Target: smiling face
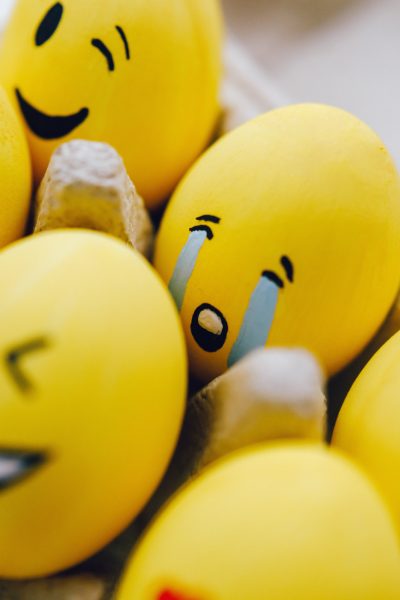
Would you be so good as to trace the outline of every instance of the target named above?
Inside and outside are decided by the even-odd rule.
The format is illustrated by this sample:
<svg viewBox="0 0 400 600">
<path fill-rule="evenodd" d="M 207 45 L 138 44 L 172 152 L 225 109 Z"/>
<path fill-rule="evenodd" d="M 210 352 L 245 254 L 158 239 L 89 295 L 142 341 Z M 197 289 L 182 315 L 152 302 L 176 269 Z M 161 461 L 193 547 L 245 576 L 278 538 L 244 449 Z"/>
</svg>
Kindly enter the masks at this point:
<svg viewBox="0 0 400 600">
<path fill-rule="evenodd" d="M 157 243 L 156 267 L 169 286 L 181 314 L 188 343 L 192 370 L 201 379 L 208 380 L 220 374 L 254 348 L 266 345 L 303 346 L 315 353 L 329 374 L 337 371 L 358 353 L 377 329 L 389 308 L 399 285 L 400 200 L 398 179 L 395 167 L 378 138 L 362 123 L 347 113 L 326 106 L 302 105 L 274 111 L 244 126 L 221 140 L 201 158 L 181 184 L 167 209 Z"/>
<path fill-rule="evenodd" d="M 106 236 L 83 232 L 59 232 L 34 236 L 0 254 L 0 330 L 0 518 L 1 544 L 8 552 L 0 552 L 0 578 L 42 576 L 68 567 L 96 552 L 126 526 L 139 512 L 158 484 L 171 455 L 178 433 L 184 408 L 186 371 L 184 346 L 177 316 L 166 291 L 145 261 L 126 246 Z"/>
<path fill-rule="evenodd" d="M 166 197 L 186 169 L 207 143 L 217 115 L 217 98 L 220 68 L 221 23 L 217 0 L 174 0 L 166 4 L 163 0 L 117 0 L 100 4 L 95 0 L 66 0 L 62 2 L 19 0 L 0 51 L 0 67 L 1 79 L 23 118 L 30 143 L 37 181 L 43 176 L 52 152 L 62 142 L 75 138 L 107 142 L 116 148 L 123 157 L 131 177 L 151 208 Z"/>
<path fill-rule="evenodd" d="M 395 531 L 386 507 L 368 480 L 345 458 L 320 446 L 296 443 L 291 445 L 271 445 L 236 454 L 214 466 L 177 494 L 157 518 L 133 555 L 115 600 L 263 600 L 269 598 L 276 600 L 337 600 L 344 597 L 355 600 L 397 599 L 400 582 L 400 561 Z"/>
</svg>

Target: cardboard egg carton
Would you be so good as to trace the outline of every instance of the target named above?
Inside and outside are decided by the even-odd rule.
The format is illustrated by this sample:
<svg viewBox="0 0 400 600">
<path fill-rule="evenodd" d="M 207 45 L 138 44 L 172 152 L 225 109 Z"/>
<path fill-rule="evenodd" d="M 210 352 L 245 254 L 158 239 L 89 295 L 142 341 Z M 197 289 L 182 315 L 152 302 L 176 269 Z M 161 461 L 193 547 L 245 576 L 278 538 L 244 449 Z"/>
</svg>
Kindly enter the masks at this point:
<svg viewBox="0 0 400 600">
<path fill-rule="evenodd" d="M 185 479 L 193 476 L 207 464 L 232 451 L 255 442 L 288 437 L 323 439 L 326 427 L 326 407 L 323 376 L 313 357 L 303 351 L 283 350 L 259 350 L 200 391 L 189 401 L 189 409 L 176 455 L 162 485 L 141 517 L 115 541 L 96 557 L 67 573 L 44 580 L 28 582 L 0 582 L 0 600 L 111 600 L 127 558 L 144 528 L 157 510 Z M 151 252 L 153 234 L 149 217 L 118 156 L 108 145 L 76 141 L 61 147 L 55 154 L 37 195 L 36 202 L 35 231 L 65 226 L 87 226 L 105 231 L 120 238 L 148 256 Z M 226 69 L 221 101 L 223 112 L 220 134 L 224 134 L 263 112 L 289 104 L 289 100 L 270 77 L 250 58 L 237 40 L 228 37 L 225 55 Z M 344 392 L 370 356 L 400 324 L 400 301 L 378 337 L 362 357 L 335 381 L 333 389 L 338 398 L 342 398 Z M 91 167 L 103 160 L 114 166 L 106 179 L 101 176 L 101 170 Z M 0 34 L 6 18 L 8 5 L 0 4 Z M 90 212 L 80 201 L 84 194 L 90 198 Z M 81 167 L 76 170 L 74 159 L 78 154 Z"/>
<path fill-rule="evenodd" d="M 206 418 L 208 426 L 202 420 L 200 427 L 205 426 L 201 444 L 197 436 L 190 463 L 184 466 L 192 475 L 205 464 L 234 449 L 271 436 L 270 417 L 272 412 L 281 425 L 291 410 L 285 399 L 288 393 L 279 388 L 280 374 L 297 361 L 309 363 L 310 367 L 296 390 L 291 427 L 305 433 L 308 427 L 314 432 L 324 430 L 325 406 L 319 372 L 312 357 L 281 353 L 280 358 L 270 353 L 256 355 L 200 392 L 191 403 L 193 410 L 208 411 Z M 150 219 L 120 159 L 113 149 L 105 144 L 98 144 L 78 140 L 61 146 L 55 153 L 35 198 L 35 232 L 67 226 L 88 227 L 107 232 L 123 240 L 147 256 L 151 254 L 153 235 Z M 111 599 L 125 562 L 145 525 L 167 498 L 183 481 L 180 467 L 182 444 L 185 448 L 192 411 L 187 422 L 175 460 L 158 493 L 141 518 L 100 554 L 67 573 L 42 580 L 22 582 L 0 581 L 0 600 L 107 600 Z M 273 83 L 269 81 L 235 41 L 229 38 L 226 51 L 226 72 L 222 97 L 223 115 L 221 133 L 226 132 L 267 110 L 287 102 Z M 273 363 L 278 360 L 280 365 L 275 381 L 260 395 L 253 386 L 260 377 L 264 361 L 273 369 Z M 246 433 L 240 436 L 240 422 L 242 416 L 237 402 L 230 404 L 230 397 L 236 386 L 238 376 L 241 381 L 241 394 L 247 395 L 246 410 Z M 10 2 L 0 6 L 0 36 L 8 15 Z M 105 161 L 108 165 L 107 177 L 102 177 L 99 167 Z M 83 197 L 90 198 L 90 209 L 80 201 Z M 174 477 L 173 473 L 178 465 L 179 474 Z M 298 401 L 303 408 L 294 406 Z"/>
</svg>

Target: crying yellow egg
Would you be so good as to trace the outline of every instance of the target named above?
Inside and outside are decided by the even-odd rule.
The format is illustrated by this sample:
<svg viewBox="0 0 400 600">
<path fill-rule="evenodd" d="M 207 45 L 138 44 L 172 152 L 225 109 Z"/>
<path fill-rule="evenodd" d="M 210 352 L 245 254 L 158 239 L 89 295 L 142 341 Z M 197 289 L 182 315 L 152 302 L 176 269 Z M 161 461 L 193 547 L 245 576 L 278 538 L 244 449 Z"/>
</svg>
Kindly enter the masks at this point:
<svg viewBox="0 0 400 600">
<path fill-rule="evenodd" d="M 74 565 L 98 551 L 131 522 L 148 500 L 159 483 L 173 451 L 180 427 L 185 404 L 186 372 L 185 348 L 178 317 L 167 291 L 156 274 L 142 257 L 122 243 L 102 234 L 77 231 L 59 232 L 36 235 L 18 243 L 0 253 L 0 326 L 1 333 L 0 392 L 0 578 L 27 578 L 47 575 Z"/>
<path fill-rule="evenodd" d="M 150 209 L 160 204 L 207 143 L 215 125 L 218 113 L 218 91 L 221 69 L 221 16 L 218 0 L 110 0 L 104 3 L 93 0 L 66 0 L 62 2 L 51 0 L 18 0 L 0 50 L 0 78 L 18 109 L 23 120 L 31 149 L 36 180 L 42 177 L 54 149 L 62 142 L 77 138 L 110 143 L 121 154 L 131 177 Z"/>
<path fill-rule="evenodd" d="M 255 348 L 270 345 L 305 347 L 316 355 L 329 374 L 336 372 L 357 355 L 378 329 L 393 301 L 400 281 L 400 189 L 398 176 L 394 163 L 378 137 L 363 122 L 341 110 L 323 105 L 297 105 L 273 111 L 250 122 L 223 138 L 196 163 L 180 185 L 167 209 L 158 239 L 155 264 L 171 291 L 180 311 L 188 344 L 192 371 L 201 378 L 209 381 Z"/>
</svg>

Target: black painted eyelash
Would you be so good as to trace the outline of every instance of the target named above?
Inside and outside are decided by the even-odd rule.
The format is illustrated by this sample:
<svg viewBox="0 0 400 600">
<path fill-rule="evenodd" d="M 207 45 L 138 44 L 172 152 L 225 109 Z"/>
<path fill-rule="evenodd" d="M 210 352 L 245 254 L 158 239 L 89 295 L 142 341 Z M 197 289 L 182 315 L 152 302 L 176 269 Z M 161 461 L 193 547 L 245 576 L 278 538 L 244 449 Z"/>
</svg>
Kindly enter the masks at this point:
<svg viewBox="0 0 400 600">
<path fill-rule="evenodd" d="M 123 42 L 125 50 L 125 52 L 127 60 L 130 60 L 131 56 L 129 43 L 126 35 L 122 27 L 118 25 L 115 27 Z"/>
</svg>

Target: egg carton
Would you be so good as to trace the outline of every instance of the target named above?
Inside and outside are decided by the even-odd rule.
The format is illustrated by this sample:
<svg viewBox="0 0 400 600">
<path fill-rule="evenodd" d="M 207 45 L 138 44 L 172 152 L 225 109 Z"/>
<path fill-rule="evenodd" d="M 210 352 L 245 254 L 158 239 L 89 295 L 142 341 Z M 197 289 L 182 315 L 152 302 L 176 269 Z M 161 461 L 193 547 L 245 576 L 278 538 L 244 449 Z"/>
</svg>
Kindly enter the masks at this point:
<svg viewBox="0 0 400 600">
<path fill-rule="evenodd" d="M 164 482 L 143 514 L 114 542 L 96 557 L 66 574 L 45 580 L 29 582 L 0 582 L 0 600 L 107 600 L 111 599 L 127 558 L 146 525 L 173 491 L 186 479 L 220 456 L 253 442 L 278 437 L 292 436 L 319 439 L 326 437 L 326 406 L 323 377 L 313 357 L 301 351 L 260 350 L 197 393 L 190 402 L 179 447 Z M 102 220 L 115 224 L 112 233 L 148 256 L 151 252 L 153 234 L 148 216 L 118 156 L 107 145 L 73 142 L 58 149 L 38 192 L 36 202 L 36 231 L 52 229 L 67 223 L 56 223 L 52 216 L 56 206 L 58 215 L 64 202 L 70 203 L 75 187 L 94 194 L 99 202 L 89 216 L 95 229 L 107 229 Z M 253 61 L 235 38 L 229 35 L 226 45 L 225 56 L 226 73 L 222 89 L 223 117 L 221 123 L 221 135 L 264 112 L 289 104 L 290 100 L 274 81 Z M 375 350 L 385 341 L 391 332 L 400 328 L 400 303 L 397 303 L 389 319 L 378 336 L 361 357 L 333 382 L 332 387 L 338 405 L 355 377 Z M 113 195 L 97 180 L 93 183 L 90 170 L 92 160 L 113 161 L 115 173 Z M 88 219 L 86 207 L 77 206 L 73 216 L 78 220 L 68 225 L 79 225 L 79 211 Z M 243 432 L 239 422 L 252 414 L 252 425 Z M 77 172 L 70 158 L 80 156 L 81 169 Z M 51 174 L 54 164 L 60 177 L 57 181 Z M 6 12 L 0 15 L 0 30 L 5 18 Z M 307 420 L 301 416 L 305 412 L 310 416 Z M 271 431 L 271 413 L 275 430 Z"/>
<path fill-rule="evenodd" d="M 196 437 L 188 460 L 182 469 L 179 450 L 164 483 L 144 514 L 114 542 L 95 558 L 65 574 L 51 578 L 29 582 L 12 582 L 0 581 L 0 600 L 109 600 L 112 596 L 127 557 L 149 520 L 175 488 L 181 483 L 182 473 L 192 474 L 214 459 L 232 449 L 249 443 L 252 437 L 242 440 L 236 424 L 233 431 L 225 426 L 224 421 L 236 422 L 230 411 L 231 403 L 223 400 L 230 396 L 239 379 L 244 386 L 258 372 L 255 382 L 261 377 L 266 362 L 270 371 L 276 361 L 282 366 L 277 370 L 278 385 L 283 362 L 284 373 L 298 361 L 309 364 L 305 379 L 312 379 L 314 388 L 308 398 L 315 408 L 314 421 L 309 425 L 312 430 L 324 431 L 325 408 L 322 377 L 313 358 L 303 354 L 275 355 L 269 352 L 250 359 L 233 372 L 213 383 L 195 396 L 191 405 L 194 410 L 204 412 L 202 435 Z M 73 142 L 61 147 L 54 155 L 47 174 L 38 191 L 35 204 L 35 232 L 67 225 L 53 218 L 54 214 L 60 215 L 63 204 L 69 203 L 78 189 L 96 197 L 97 204 L 92 203 L 89 213 L 80 205 L 71 213 L 76 221 L 69 226 L 80 226 L 79 218 L 91 220 L 93 227 L 98 230 L 107 229 L 105 223 L 113 222 L 112 234 L 131 244 L 144 254 L 150 255 L 153 236 L 149 219 L 142 202 L 115 152 L 104 144 L 90 144 L 83 142 Z M 225 53 L 226 73 L 222 93 L 223 118 L 221 124 L 221 135 L 267 110 L 289 103 L 277 87 L 251 59 L 237 41 L 229 36 Z M 256 415 L 263 413 L 264 433 L 257 417 L 257 435 L 268 436 L 268 405 L 272 398 L 279 397 L 268 386 L 262 396 L 254 391 L 248 395 L 248 409 L 257 405 Z M 91 166 L 94 160 L 105 160 L 114 164 L 113 193 L 98 180 L 94 181 Z M 6 22 L 11 3 L 1 4 L 0 19 L 0 36 Z M 217 397 L 219 408 L 218 415 L 209 413 Z M 193 427 L 191 411 L 186 422 L 186 430 Z M 286 408 L 283 393 L 281 411 L 284 422 Z M 74 166 L 78 155 L 80 167 L 77 171 Z M 297 418 L 299 429 L 305 425 Z M 301 374 L 305 369 L 294 368 Z M 299 389 L 308 384 L 304 380 Z M 185 431 L 182 439 L 185 444 Z"/>
</svg>

